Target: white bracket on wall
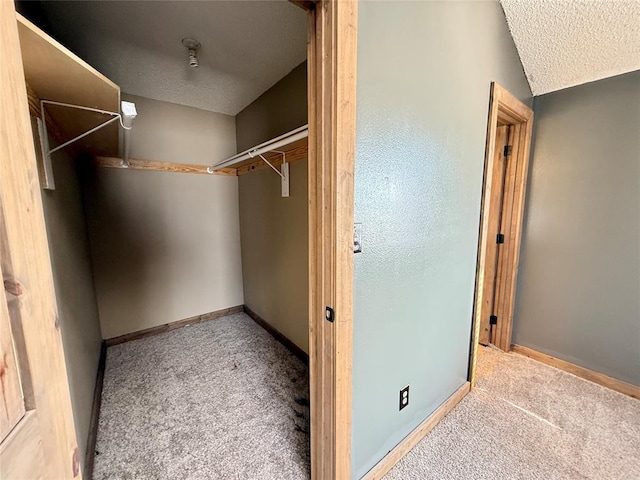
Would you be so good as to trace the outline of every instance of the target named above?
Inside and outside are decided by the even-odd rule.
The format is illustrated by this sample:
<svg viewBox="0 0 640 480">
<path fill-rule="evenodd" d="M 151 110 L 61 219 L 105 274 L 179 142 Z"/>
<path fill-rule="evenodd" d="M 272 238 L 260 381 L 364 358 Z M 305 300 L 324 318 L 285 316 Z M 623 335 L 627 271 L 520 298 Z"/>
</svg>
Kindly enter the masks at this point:
<svg viewBox="0 0 640 480">
<path fill-rule="evenodd" d="M 130 102 L 122 101 L 121 104 L 122 113 L 109 111 L 88 107 L 47 100 L 40 100 L 41 114 L 41 118 L 37 120 L 44 166 L 45 182 L 48 189 L 55 190 L 55 183 L 53 177 L 53 171 L 51 163 L 51 154 L 64 148 L 69 145 L 118 120 L 125 133 L 124 138 L 124 154 L 121 167 L 128 168 L 129 140 L 129 132 L 137 115 L 135 104 Z M 49 145 L 49 140 L 45 112 L 45 105 L 52 105 L 94 112 L 114 117 L 89 130 L 51 149 Z"/>
<path fill-rule="evenodd" d="M 207 171 L 211 173 L 224 168 L 238 168 L 239 165 L 244 165 L 247 160 L 258 157 L 262 160 L 281 177 L 282 189 L 282 197 L 289 197 L 289 164 L 286 160 L 286 153 L 277 149 L 283 148 L 293 143 L 308 137 L 308 125 L 304 125 L 280 136 L 237 154 L 229 158 L 219 162 L 212 166 Z M 270 152 L 281 154 L 283 159 L 280 171 L 262 155 Z"/>
<path fill-rule="evenodd" d="M 51 159 L 51 155 L 44 155 L 49 149 L 47 134 L 46 129 L 41 118 L 37 118 L 37 123 L 39 142 L 41 155 L 42 167 L 41 174 L 44 178 L 41 177 L 41 184 L 44 189 L 49 190 L 55 190 L 55 184 Z"/>
<path fill-rule="evenodd" d="M 253 152 L 249 152 L 249 156 L 253 158 L 255 154 L 259 157 L 272 169 L 281 177 L 281 187 L 282 197 L 289 197 L 289 183 L 290 178 L 289 173 L 289 164 L 286 160 L 286 154 L 285 152 L 273 150 L 274 153 L 282 154 L 283 160 L 281 166 L 281 170 L 279 170 L 273 165 L 260 153 L 254 154 Z"/>
</svg>

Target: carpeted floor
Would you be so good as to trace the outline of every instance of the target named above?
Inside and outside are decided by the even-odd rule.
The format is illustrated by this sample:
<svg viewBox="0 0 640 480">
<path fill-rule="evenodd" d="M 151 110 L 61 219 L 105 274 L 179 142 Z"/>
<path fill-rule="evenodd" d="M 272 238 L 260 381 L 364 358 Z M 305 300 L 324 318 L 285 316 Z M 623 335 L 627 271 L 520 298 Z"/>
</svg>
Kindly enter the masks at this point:
<svg viewBox="0 0 640 480">
<path fill-rule="evenodd" d="M 385 476 L 385 480 L 408 479 L 475 479 L 609 479 L 640 480 L 640 402 L 517 354 L 507 354 L 488 347 L 480 347 L 477 387 Z"/>
<path fill-rule="evenodd" d="M 308 368 L 245 314 L 238 314 L 108 348 L 94 475 L 94 479 L 183 479 L 304 480 L 309 478 L 309 445 Z M 444 480 L 511 479 L 640 479 L 640 402 L 517 354 L 506 354 L 488 347 L 480 348 L 477 387 L 385 476 L 385 480 L 430 479 Z"/>
<path fill-rule="evenodd" d="M 309 416 L 308 367 L 245 314 L 241 313 L 108 348 L 94 470 L 94 479 L 304 479 L 309 477 Z"/>
</svg>

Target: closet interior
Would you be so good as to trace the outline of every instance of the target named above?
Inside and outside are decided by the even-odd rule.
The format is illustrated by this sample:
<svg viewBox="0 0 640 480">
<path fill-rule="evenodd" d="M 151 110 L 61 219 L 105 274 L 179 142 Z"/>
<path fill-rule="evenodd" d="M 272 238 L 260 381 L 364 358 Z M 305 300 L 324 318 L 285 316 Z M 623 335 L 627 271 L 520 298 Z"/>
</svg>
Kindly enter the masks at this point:
<svg viewBox="0 0 640 480">
<path fill-rule="evenodd" d="M 292 2 L 17 2 L 17 19 L 63 344 L 84 478 L 304 478 L 309 476 L 308 307 L 308 232 L 307 13 Z"/>
</svg>

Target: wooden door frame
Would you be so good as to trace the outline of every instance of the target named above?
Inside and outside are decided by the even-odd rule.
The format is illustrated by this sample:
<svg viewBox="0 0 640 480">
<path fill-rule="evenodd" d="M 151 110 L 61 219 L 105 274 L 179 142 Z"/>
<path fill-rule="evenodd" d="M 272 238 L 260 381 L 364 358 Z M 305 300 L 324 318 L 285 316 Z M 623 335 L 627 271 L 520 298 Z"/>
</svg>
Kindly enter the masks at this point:
<svg viewBox="0 0 640 480">
<path fill-rule="evenodd" d="M 28 439 L 9 453 L 0 448 L 1 468 L 19 468 L 35 460 L 34 448 L 41 448 L 43 465 L 48 478 L 80 478 L 81 472 L 65 360 L 58 320 L 52 273 L 27 96 L 14 3 L 0 0 L 0 87 L 4 93 L 1 104 L 3 114 L 0 120 L 0 205 L 2 212 L 0 231 L 0 258 L 9 311 L 24 390 L 26 414 L 22 421 L 37 419 L 37 425 L 31 433 L 22 435 L 18 423 L 9 436 Z M 37 430 L 42 442 L 35 445 L 29 442 Z M 5 454 L 10 454 L 12 462 L 5 464 Z"/>
<path fill-rule="evenodd" d="M 312 480 L 334 480 L 350 478 L 351 474 L 353 259 L 355 111 L 357 57 L 357 0 L 292 1 L 309 12 L 308 71 L 308 113 L 309 121 L 308 186 L 309 216 L 309 318 L 311 473 Z"/>
<path fill-rule="evenodd" d="M 490 103 L 485 158 L 476 280 L 469 375 L 469 380 L 474 386 L 478 342 L 480 335 L 482 304 L 485 283 L 491 279 L 485 278 L 486 255 L 488 242 L 497 241 L 488 231 L 489 219 L 492 213 L 489 208 L 492 190 L 492 177 L 497 127 L 507 125 L 514 126 L 512 149 L 507 169 L 507 175 L 510 183 L 505 186 L 505 209 L 502 216 L 509 228 L 503 232 L 506 240 L 502 246 L 500 277 L 501 291 L 498 298 L 499 306 L 498 322 L 496 326 L 495 345 L 505 351 L 510 351 L 512 331 L 515 296 L 528 170 L 533 122 L 533 111 L 500 85 L 492 81 L 490 93 Z"/>
</svg>

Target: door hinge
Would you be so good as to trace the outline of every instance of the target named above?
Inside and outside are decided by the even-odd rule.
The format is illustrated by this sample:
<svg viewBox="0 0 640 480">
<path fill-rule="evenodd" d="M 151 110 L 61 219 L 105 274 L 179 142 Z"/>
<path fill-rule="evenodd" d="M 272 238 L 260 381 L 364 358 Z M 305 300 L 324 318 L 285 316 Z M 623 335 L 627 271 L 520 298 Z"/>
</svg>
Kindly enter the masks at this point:
<svg viewBox="0 0 640 480">
<path fill-rule="evenodd" d="M 497 238 L 496 240 L 497 244 L 504 244 L 505 240 L 505 238 L 504 234 L 500 233 L 497 234 Z"/>
<path fill-rule="evenodd" d="M 325 310 L 325 319 L 330 322 L 333 323 L 334 321 L 335 314 L 333 309 L 332 308 L 327 306 Z"/>
<path fill-rule="evenodd" d="M 505 157 L 507 157 L 511 155 L 512 153 L 512 146 L 508 145 L 505 145 L 504 148 L 504 152 L 503 152 Z"/>
<path fill-rule="evenodd" d="M 498 317 L 495 315 L 491 315 L 490 318 L 489 324 L 492 325 L 497 325 L 497 323 Z"/>
</svg>

